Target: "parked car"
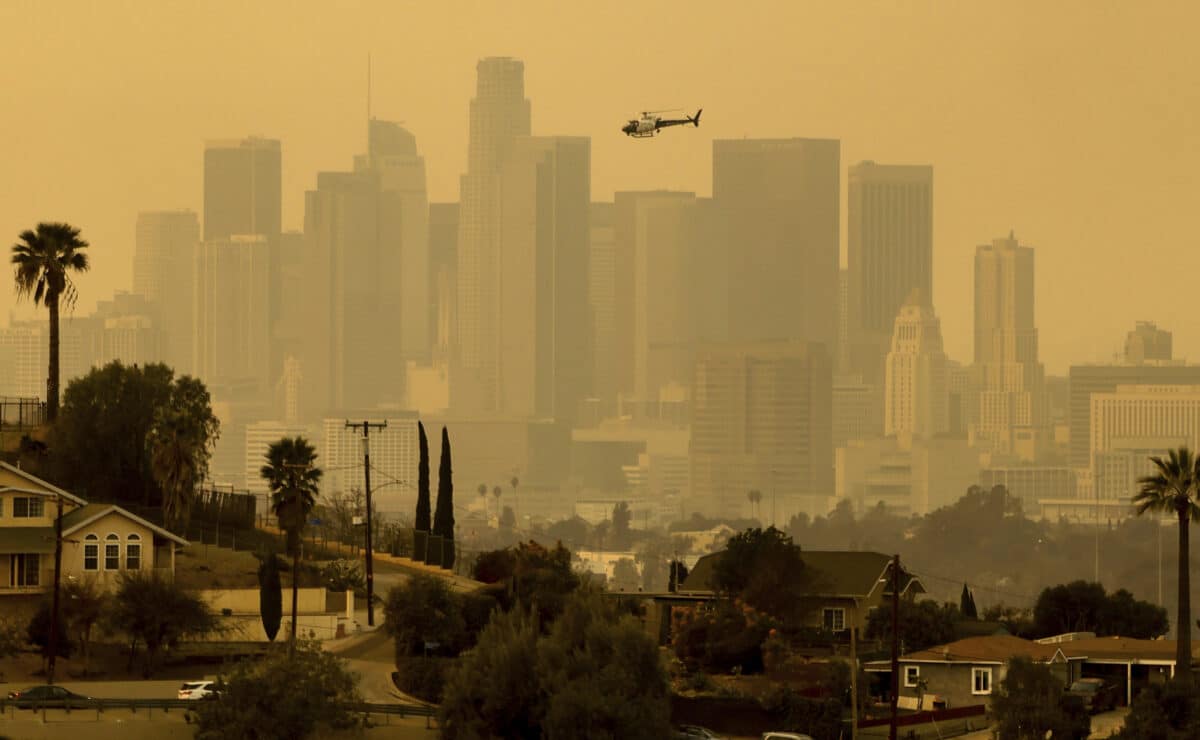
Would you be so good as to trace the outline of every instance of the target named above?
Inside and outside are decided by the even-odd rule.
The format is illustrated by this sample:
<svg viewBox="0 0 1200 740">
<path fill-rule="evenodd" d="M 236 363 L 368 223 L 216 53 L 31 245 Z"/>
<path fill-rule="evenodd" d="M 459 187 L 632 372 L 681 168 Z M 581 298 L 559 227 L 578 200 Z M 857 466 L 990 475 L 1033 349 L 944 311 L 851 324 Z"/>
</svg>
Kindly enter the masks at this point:
<svg viewBox="0 0 1200 740">
<path fill-rule="evenodd" d="M 681 725 L 676 728 L 675 736 L 676 740 L 724 740 L 723 737 L 704 727 L 693 725 Z"/>
<path fill-rule="evenodd" d="M 1116 707 L 1119 702 L 1120 687 L 1113 683 L 1100 678 L 1083 678 L 1073 682 L 1066 692 L 1069 695 L 1079 697 L 1087 711 L 1092 714 L 1110 710 Z"/>
<path fill-rule="evenodd" d="M 814 740 L 810 735 L 785 732 L 772 731 L 762 734 L 762 740 Z"/>
<path fill-rule="evenodd" d="M 183 683 L 178 692 L 178 699 L 183 700 L 191 700 L 214 699 L 218 697 L 219 693 L 216 688 L 216 682 L 212 680 L 203 680 Z"/>
<path fill-rule="evenodd" d="M 78 694 L 67 690 L 59 686 L 41 685 L 22 690 L 8 692 L 8 700 L 15 701 L 18 708 L 27 709 L 37 706 L 59 706 L 73 702 L 89 701 L 91 697 Z"/>
</svg>

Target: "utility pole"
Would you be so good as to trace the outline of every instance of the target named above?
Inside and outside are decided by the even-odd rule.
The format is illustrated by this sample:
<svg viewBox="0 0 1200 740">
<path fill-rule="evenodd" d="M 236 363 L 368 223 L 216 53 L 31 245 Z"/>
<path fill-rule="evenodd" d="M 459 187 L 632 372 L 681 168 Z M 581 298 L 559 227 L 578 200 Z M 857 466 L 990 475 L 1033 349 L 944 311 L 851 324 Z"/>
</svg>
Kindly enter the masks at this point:
<svg viewBox="0 0 1200 740">
<path fill-rule="evenodd" d="M 858 666 L 856 633 L 857 629 L 858 609 L 857 599 L 855 599 L 854 613 L 850 627 L 851 675 L 851 740 L 857 740 L 858 706 Z"/>
<path fill-rule="evenodd" d="M 387 428 L 387 422 L 375 423 L 364 420 L 360 425 L 346 420 L 345 428 L 361 428 L 363 433 L 364 478 L 366 516 L 366 571 L 368 626 L 375 626 L 373 600 L 374 595 L 373 580 L 372 528 L 369 443 L 369 433 L 371 428 L 382 429 Z"/>
<path fill-rule="evenodd" d="M 57 647 L 57 638 L 59 614 L 62 549 L 63 503 L 61 495 L 56 495 L 55 541 L 55 556 L 54 577 L 50 631 L 48 638 L 49 656 L 47 668 L 47 684 L 54 684 Z"/>
<path fill-rule="evenodd" d="M 899 602 L 900 580 L 900 557 L 897 553 L 893 558 L 892 569 L 893 582 L 892 587 L 892 633 L 891 656 L 891 682 L 889 740 L 897 740 L 897 715 L 899 684 Z"/>
</svg>

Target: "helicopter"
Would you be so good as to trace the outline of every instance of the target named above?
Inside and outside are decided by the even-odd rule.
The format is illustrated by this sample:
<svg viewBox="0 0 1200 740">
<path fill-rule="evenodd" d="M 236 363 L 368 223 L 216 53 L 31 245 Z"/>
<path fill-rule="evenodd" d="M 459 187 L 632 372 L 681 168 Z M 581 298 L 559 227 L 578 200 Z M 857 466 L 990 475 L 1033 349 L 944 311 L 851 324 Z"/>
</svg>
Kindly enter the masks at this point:
<svg viewBox="0 0 1200 740">
<path fill-rule="evenodd" d="M 622 128 L 622 132 L 634 138 L 649 138 L 655 136 L 660 129 L 671 126 L 692 124 L 698 128 L 702 109 L 698 109 L 694 116 L 685 116 L 680 119 L 663 119 L 659 114 L 674 111 L 650 111 L 642 112 L 640 119 L 632 119 Z"/>
</svg>

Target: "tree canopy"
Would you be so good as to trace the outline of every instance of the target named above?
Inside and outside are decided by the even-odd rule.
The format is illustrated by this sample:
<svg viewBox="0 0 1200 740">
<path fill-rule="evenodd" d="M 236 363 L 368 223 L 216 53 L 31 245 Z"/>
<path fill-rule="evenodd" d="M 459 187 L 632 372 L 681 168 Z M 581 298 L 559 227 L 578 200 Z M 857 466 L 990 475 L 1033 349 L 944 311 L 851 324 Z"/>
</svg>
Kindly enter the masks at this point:
<svg viewBox="0 0 1200 740">
<path fill-rule="evenodd" d="M 146 648 L 142 674 L 147 677 L 153 672 L 159 653 L 165 648 L 175 646 L 181 639 L 213 633 L 219 630 L 218 621 L 203 600 L 171 582 L 152 573 L 136 572 L 121 572 L 118 589 L 112 598 L 112 605 L 107 615 L 108 629 L 125 634 L 134 648 L 140 642 Z"/>
<path fill-rule="evenodd" d="M 738 596 L 755 608 L 781 619 L 795 618 L 800 615 L 801 601 L 809 581 L 799 547 L 787 534 L 773 527 L 763 529 L 755 527 L 739 533 L 729 539 L 726 549 L 717 557 L 713 571 L 713 586 L 718 593 L 731 597 Z"/>
<path fill-rule="evenodd" d="M 1154 639 L 1167 633 L 1169 626 L 1166 610 L 1148 602 L 1137 600 L 1128 591 L 1121 589 L 1111 595 L 1107 594 L 1103 585 L 1080 580 L 1044 589 L 1038 599 L 1033 611 L 1034 632 L 1037 637 L 1045 637 L 1072 632 L 1094 632 L 1099 636 L 1120 636 L 1141 639 Z"/>
<path fill-rule="evenodd" d="M 1024 656 L 1009 660 L 1005 678 L 1000 682 L 992 699 L 992 709 L 997 721 L 997 737 L 1001 740 L 1042 740 L 1047 737 L 1070 740 L 1087 738 L 1090 730 L 1090 719 L 1077 699 L 1073 702 L 1074 697 L 1064 697 L 1062 682 L 1057 679 L 1046 664 L 1035 663 Z"/>
<path fill-rule="evenodd" d="M 910 652 L 955 641 L 955 622 L 963 618 L 957 606 L 951 603 L 938 603 L 932 600 L 912 602 L 902 598 L 899 604 L 898 629 L 903 651 Z M 892 631 L 892 616 L 890 608 L 872 610 L 869 614 L 866 632 L 867 639 L 890 639 Z"/>
</svg>

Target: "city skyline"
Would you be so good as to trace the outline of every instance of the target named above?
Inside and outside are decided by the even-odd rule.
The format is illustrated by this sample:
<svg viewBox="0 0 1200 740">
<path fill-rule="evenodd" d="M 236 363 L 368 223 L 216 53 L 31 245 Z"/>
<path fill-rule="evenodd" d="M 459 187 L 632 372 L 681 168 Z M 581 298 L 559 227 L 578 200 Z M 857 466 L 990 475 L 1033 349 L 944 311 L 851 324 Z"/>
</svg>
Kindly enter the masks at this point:
<svg viewBox="0 0 1200 740">
<path fill-rule="evenodd" d="M 537 31 L 482 7 L 460 19 L 471 32 L 458 36 L 417 32 L 446 22 L 455 10 L 415 9 L 398 45 L 385 30 L 396 13 L 380 6 L 334 19 L 329 31 L 343 43 L 318 66 L 275 29 L 268 5 L 242 19 L 237 34 L 256 35 L 262 43 L 215 60 L 211 54 L 167 55 L 155 66 L 136 62 L 163 44 L 166 14 L 142 13 L 142 32 L 114 27 L 86 69 L 69 63 L 70 54 L 25 54 L 44 61 L 5 82 L 18 105 L 46 110 L 46 94 L 83 93 L 85 126 L 68 138 L 57 124 L 37 130 L 13 120 L 7 169 L 0 177 L 0 229 L 14 235 L 32 219 L 69 216 L 106 255 L 83 280 L 77 316 L 132 282 L 131 256 L 138 210 L 200 209 L 202 141 L 254 133 L 283 142 L 283 229 L 299 228 L 304 190 L 312 188 L 317 171 L 336 169 L 363 147 L 366 51 L 373 53 L 375 114 L 404 121 L 420 142 L 428 166 L 430 202 L 454 201 L 465 164 L 466 110 L 476 59 L 504 52 L 525 61 L 534 134 L 584 134 L 593 137 L 592 200 L 607 200 L 615 190 L 667 188 L 709 194 L 712 139 L 794 136 L 840 138 L 842 168 L 860 161 L 932 165 L 936 173 L 934 244 L 935 293 L 949 357 L 962 359 L 970 354 L 970 253 L 976 243 L 1013 229 L 1041 249 L 1038 305 L 1048 373 L 1062 375 L 1071 363 L 1106 360 L 1120 350 L 1124 327 L 1145 318 L 1175 331 L 1177 357 L 1200 355 L 1200 325 L 1178 301 L 1192 256 L 1180 246 L 1200 150 L 1185 124 L 1190 111 L 1175 105 L 1196 85 L 1190 50 L 1178 36 L 1196 10 L 1160 7 L 1121 17 L 1090 13 L 1082 23 L 1071 6 L 1010 8 L 992 13 L 930 6 L 888 16 L 879 33 L 855 34 L 872 15 L 870 9 L 769 9 L 751 5 L 741 17 L 773 38 L 792 31 L 795 57 L 781 67 L 762 43 L 712 36 L 715 7 L 649 8 L 639 28 L 627 28 L 623 13 L 542 5 L 527 8 L 524 16 L 566 26 L 587 18 L 597 29 L 568 52 Z M 620 122 L 644 107 L 704 104 L 705 124 L 687 135 L 634 143 L 619 133 Z M 0 9 L 18 55 L 36 34 L 20 32 L 27 24 L 62 20 L 108 29 L 118 14 L 62 8 L 19 14 Z M 1148 262 L 1126 265 L 1122 251 L 1132 246 L 1157 248 L 1181 259 L 1183 268 L 1164 278 Z M 229 14 L 198 12 L 186 19 L 198 34 L 220 28 Z M 278 94 L 218 71 L 259 67 Z M 692 53 L 706 44 L 741 59 L 737 72 L 721 72 L 715 56 Z M 1067 275 L 1074 295 L 1089 304 L 1087 325 L 1077 305 L 1060 300 Z M 156 83 L 155 105 L 128 96 L 140 83 Z M 0 286 L 0 314 L 5 322 L 15 305 L 10 286 Z M 296 19 L 297 38 L 314 38 L 315 22 Z M 1092 115 L 1099 101 L 1116 96 L 1125 103 Z M 411 71 L 417 58 L 429 59 L 436 75 Z M 157 82 L 172 77 L 191 83 L 189 93 Z M 680 39 L 660 37 L 668 26 L 681 28 Z M 74 171 L 73 178 L 48 178 L 63 167 Z M 87 50 L 91 34 L 71 35 Z M 887 104 L 888 116 L 862 115 Z M 1018 38 L 1020 64 L 1009 64 Z M 976 32 L 957 39 L 964 22 Z"/>
</svg>

